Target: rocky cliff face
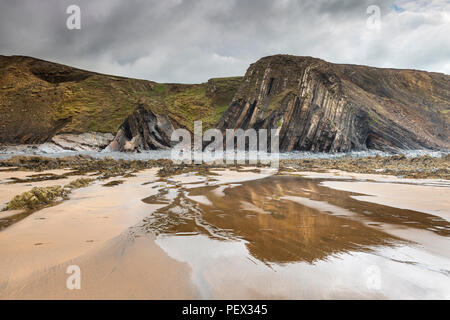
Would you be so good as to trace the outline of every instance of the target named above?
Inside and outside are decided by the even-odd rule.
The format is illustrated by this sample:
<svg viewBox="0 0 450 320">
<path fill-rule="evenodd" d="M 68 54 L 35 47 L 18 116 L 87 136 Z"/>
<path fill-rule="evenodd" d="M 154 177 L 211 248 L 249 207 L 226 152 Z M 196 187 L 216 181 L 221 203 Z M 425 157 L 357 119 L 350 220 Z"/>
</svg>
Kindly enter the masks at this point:
<svg viewBox="0 0 450 320">
<path fill-rule="evenodd" d="M 299 150 L 332 152 L 373 149 L 392 151 L 400 149 L 449 149 L 450 95 L 450 75 L 410 70 L 383 69 L 352 65 L 339 65 L 308 57 L 277 55 L 264 58 L 251 65 L 244 78 L 238 77 L 212 79 L 202 84 L 168 84 L 104 75 L 27 57 L 0 57 L 0 144 L 38 144 L 49 141 L 58 146 L 63 145 L 74 150 L 89 148 L 94 149 L 101 148 L 119 131 L 110 147 L 114 150 L 157 149 L 171 146 L 167 138 L 175 126 L 192 130 L 194 120 L 202 120 L 204 129 L 216 126 L 223 130 L 231 128 L 280 129 L 280 149 L 284 151 Z M 82 133 L 109 134 L 93 144 L 82 137 Z M 141 101 L 141 107 L 135 108 Z"/>
<path fill-rule="evenodd" d="M 129 116 L 128 116 L 120 127 L 113 141 L 108 146 L 104 151 L 125 151 L 129 152 L 136 151 L 147 150 L 166 149 L 172 146 L 170 138 L 174 128 L 168 116 L 154 114 L 149 107 L 142 104 L 140 104 L 134 112 Z"/>
<path fill-rule="evenodd" d="M 381 69 L 362 66 L 332 64 L 319 59 L 284 55 L 278 55 L 264 58 L 251 65 L 229 108 L 218 124 L 219 129 L 240 128 L 271 129 L 280 128 L 280 150 L 287 151 L 296 150 L 334 152 L 373 149 L 391 151 L 402 149 L 449 149 L 450 76 L 441 74 L 410 70 Z"/>
</svg>

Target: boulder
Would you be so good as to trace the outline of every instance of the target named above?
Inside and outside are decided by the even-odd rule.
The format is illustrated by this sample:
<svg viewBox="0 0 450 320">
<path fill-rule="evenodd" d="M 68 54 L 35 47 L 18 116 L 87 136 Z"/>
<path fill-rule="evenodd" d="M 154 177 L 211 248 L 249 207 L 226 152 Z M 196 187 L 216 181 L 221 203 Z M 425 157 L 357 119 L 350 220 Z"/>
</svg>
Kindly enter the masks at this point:
<svg viewBox="0 0 450 320">
<path fill-rule="evenodd" d="M 143 104 L 139 104 L 133 113 L 127 117 L 120 127 L 115 137 L 105 150 L 106 151 L 124 151 L 129 152 L 146 150 L 167 149 L 174 145 L 170 140 L 171 135 L 175 128 L 167 115 L 159 115 L 152 112 L 148 106 L 147 107 Z"/>
</svg>

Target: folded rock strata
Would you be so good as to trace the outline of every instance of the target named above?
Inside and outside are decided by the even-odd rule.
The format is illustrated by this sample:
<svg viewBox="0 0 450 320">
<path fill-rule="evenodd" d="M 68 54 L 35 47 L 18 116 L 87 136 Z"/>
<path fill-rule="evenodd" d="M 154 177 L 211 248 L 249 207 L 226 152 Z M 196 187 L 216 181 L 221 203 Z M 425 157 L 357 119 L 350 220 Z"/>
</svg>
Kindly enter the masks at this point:
<svg viewBox="0 0 450 320">
<path fill-rule="evenodd" d="M 169 148 L 174 144 L 169 140 L 174 129 L 172 123 L 167 115 L 159 115 L 152 112 L 149 107 L 148 109 L 141 103 L 132 114 L 128 116 L 120 127 L 113 141 L 108 146 L 104 151 L 125 151 L 130 152 L 135 151 L 148 150 L 165 149 Z"/>
<path fill-rule="evenodd" d="M 61 148 L 65 150 L 80 151 L 99 151 L 103 149 L 108 146 L 110 142 L 114 139 L 113 135 L 109 133 L 84 133 L 80 134 L 62 134 L 56 135 L 52 138 L 50 143 L 52 143 Z"/>
<path fill-rule="evenodd" d="M 280 128 L 280 150 L 285 151 L 299 150 L 305 151 L 338 152 L 373 149 L 388 151 L 395 151 L 401 149 L 449 149 L 450 76 L 442 74 L 411 70 L 382 69 L 363 66 L 334 64 L 315 58 L 284 55 L 277 55 L 261 59 L 250 66 L 230 106 L 217 124 L 220 130 L 243 128 L 268 129 Z"/>
</svg>

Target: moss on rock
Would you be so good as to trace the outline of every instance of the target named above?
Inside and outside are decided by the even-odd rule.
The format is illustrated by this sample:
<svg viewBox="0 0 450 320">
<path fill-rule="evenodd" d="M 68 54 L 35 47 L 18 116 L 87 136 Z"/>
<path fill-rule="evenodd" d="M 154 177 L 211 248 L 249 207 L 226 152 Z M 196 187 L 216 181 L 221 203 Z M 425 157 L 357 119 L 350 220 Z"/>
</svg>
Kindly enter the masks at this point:
<svg viewBox="0 0 450 320">
<path fill-rule="evenodd" d="M 59 198 L 65 198 L 70 192 L 66 189 L 60 186 L 51 186 L 49 187 L 35 187 L 29 191 L 23 193 L 14 197 L 7 205 L 7 210 L 31 209 L 35 209 L 40 206 L 44 205 L 49 204 Z"/>
<path fill-rule="evenodd" d="M 72 189 L 76 189 L 86 187 L 90 184 L 89 183 L 93 181 L 93 179 L 89 178 L 80 178 L 71 182 L 64 187 L 67 188 L 74 190 Z"/>
<path fill-rule="evenodd" d="M 93 179 L 87 178 L 80 178 L 75 180 L 64 186 L 54 185 L 56 186 L 42 187 L 35 187 L 29 191 L 23 193 L 15 196 L 7 205 L 6 210 L 24 210 L 22 209 L 31 210 L 38 209 L 39 207 L 53 203 L 59 199 L 63 199 L 67 198 L 70 193 L 75 189 L 82 188 L 88 186 Z"/>
</svg>

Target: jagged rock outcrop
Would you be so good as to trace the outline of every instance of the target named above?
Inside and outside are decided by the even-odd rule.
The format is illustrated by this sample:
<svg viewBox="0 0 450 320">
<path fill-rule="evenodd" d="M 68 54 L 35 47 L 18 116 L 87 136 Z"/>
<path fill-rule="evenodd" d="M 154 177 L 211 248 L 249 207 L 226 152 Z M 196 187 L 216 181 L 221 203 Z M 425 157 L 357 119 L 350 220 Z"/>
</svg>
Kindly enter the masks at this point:
<svg viewBox="0 0 450 320">
<path fill-rule="evenodd" d="M 174 130 L 174 126 L 167 115 L 158 115 L 153 113 L 149 108 L 147 108 L 141 103 L 132 114 L 128 116 L 120 127 L 113 141 L 108 146 L 104 151 L 126 151 L 128 152 L 146 150 L 165 149 L 170 148 L 173 144 L 170 139 L 171 135 Z"/>
<path fill-rule="evenodd" d="M 221 130 L 242 128 L 269 129 L 280 128 L 280 150 L 285 151 L 297 150 L 310 151 L 339 152 L 373 149 L 388 151 L 394 151 L 400 149 L 449 149 L 450 76 L 442 74 L 411 70 L 382 69 L 363 66 L 334 64 L 315 58 L 284 55 L 277 55 L 261 59 L 250 66 L 230 106 L 217 125 Z"/>
</svg>

